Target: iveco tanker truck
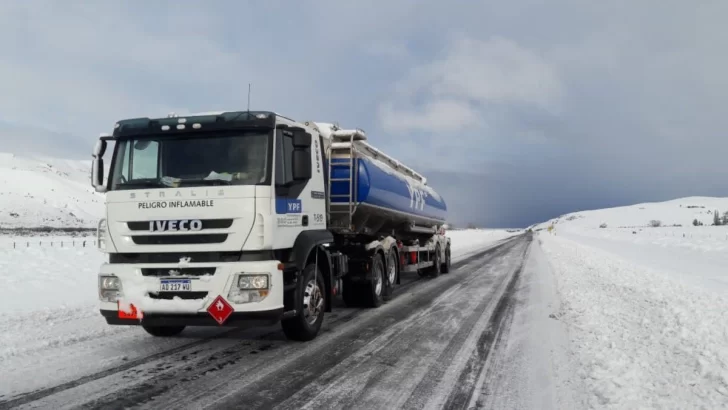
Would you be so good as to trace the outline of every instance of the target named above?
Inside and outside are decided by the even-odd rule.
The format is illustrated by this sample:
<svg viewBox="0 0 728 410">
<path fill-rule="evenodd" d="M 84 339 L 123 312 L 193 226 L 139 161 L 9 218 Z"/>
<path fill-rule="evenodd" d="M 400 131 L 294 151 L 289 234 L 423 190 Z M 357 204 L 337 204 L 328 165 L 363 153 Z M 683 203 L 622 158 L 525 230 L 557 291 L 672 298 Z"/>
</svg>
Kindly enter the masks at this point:
<svg viewBox="0 0 728 410">
<path fill-rule="evenodd" d="M 120 120 L 114 125 L 113 134 L 102 134 L 94 149 L 91 181 L 97 192 L 105 193 L 105 214 L 98 224 L 98 246 L 109 258 L 100 266 L 98 278 L 100 312 L 109 325 L 140 325 L 153 336 L 175 336 L 187 326 L 240 326 L 254 319 L 281 323 L 287 339 L 309 341 L 318 335 L 325 313 L 333 309 L 332 299 L 341 297 L 347 306 L 376 308 L 389 298 L 404 272 L 415 272 L 421 276 L 436 277 L 450 270 L 450 240 L 445 234 L 446 203 L 420 174 L 369 144 L 362 129 L 341 129 L 333 123 L 298 122 L 273 112 L 239 111 Z M 114 144 L 108 169 L 103 159 L 108 143 Z"/>
</svg>

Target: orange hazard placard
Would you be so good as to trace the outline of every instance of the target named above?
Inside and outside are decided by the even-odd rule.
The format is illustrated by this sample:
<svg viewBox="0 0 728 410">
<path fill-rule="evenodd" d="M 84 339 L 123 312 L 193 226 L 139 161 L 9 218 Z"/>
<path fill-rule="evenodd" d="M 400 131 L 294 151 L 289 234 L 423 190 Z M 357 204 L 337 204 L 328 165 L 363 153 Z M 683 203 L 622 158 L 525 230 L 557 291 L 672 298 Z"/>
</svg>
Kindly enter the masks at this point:
<svg viewBox="0 0 728 410">
<path fill-rule="evenodd" d="M 120 308 L 120 302 L 117 301 L 118 314 L 118 318 L 123 319 L 137 319 L 142 317 L 143 316 L 140 311 L 138 311 L 135 305 L 130 303 L 129 308 L 129 312 L 126 311 Z"/>
</svg>

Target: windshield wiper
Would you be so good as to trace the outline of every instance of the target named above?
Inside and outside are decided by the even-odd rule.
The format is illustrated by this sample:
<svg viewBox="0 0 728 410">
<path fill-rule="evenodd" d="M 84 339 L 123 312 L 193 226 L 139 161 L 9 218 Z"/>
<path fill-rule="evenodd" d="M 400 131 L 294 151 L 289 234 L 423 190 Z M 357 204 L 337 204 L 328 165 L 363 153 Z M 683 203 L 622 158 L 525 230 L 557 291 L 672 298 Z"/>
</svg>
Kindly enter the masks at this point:
<svg viewBox="0 0 728 410">
<path fill-rule="evenodd" d="M 184 184 L 190 184 L 211 185 L 231 185 L 233 181 L 218 179 L 195 179 L 193 180 L 182 180 L 183 185 Z"/>
<path fill-rule="evenodd" d="M 153 178 L 146 179 L 138 179 L 129 181 L 122 183 L 118 183 L 116 187 L 132 187 L 136 186 L 145 187 L 167 187 L 159 179 Z"/>
</svg>

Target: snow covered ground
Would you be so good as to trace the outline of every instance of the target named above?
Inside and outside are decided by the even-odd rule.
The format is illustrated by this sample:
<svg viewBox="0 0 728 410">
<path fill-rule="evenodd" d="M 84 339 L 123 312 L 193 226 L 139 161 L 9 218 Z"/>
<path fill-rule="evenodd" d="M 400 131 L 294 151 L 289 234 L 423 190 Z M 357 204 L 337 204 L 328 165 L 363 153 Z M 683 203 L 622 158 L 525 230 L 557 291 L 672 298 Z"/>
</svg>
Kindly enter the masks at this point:
<svg viewBox="0 0 728 410">
<path fill-rule="evenodd" d="M 575 213 L 535 226 L 542 229 L 554 225 L 554 231 L 540 230 L 524 268 L 514 328 L 504 350 L 504 362 L 522 372 L 500 383 L 491 400 L 506 400 L 521 376 L 552 408 L 723 408 L 728 404 L 728 268 L 728 226 L 706 226 L 713 222 L 713 210 L 728 211 L 728 200 L 717 198 L 688 198 L 669 202 Z M 13 249 L 11 237 L 0 237 L 0 313 L 0 380 L 0 397 L 70 380 L 216 334 L 220 329 L 191 329 L 178 338 L 162 340 L 149 337 L 140 328 L 108 327 L 97 312 L 96 270 L 105 257 L 92 246 L 83 248 L 79 238 L 33 238 L 20 240 Z M 452 237 L 454 262 L 484 247 L 518 233 L 498 230 L 458 230 L 447 233 Z M 35 377 L 36 370 L 44 369 L 51 379 Z M 660 220 L 662 227 L 650 227 L 650 220 Z M 693 219 L 703 222 L 705 226 L 692 226 Z"/>
<path fill-rule="evenodd" d="M 103 212 L 104 197 L 94 191 L 90 183 L 90 161 L 67 160 L 28 155 L 22 156 L 6 153 L 0 153 L 0 228 L 67 227 L 94 227 Z"/>
<path fill-rule="evenodd" d="M 554 317 L 568 329 L 571 350 L 580 370 L 577 375 L 587 387 L 589 406 L 597 408 L 725 408 L 728 404 L 728 230 L 726 226 L 692 226 L 691 221 L 696 218 L 707 225 L 714 220 L 707 212 L 728 210 L 728 198 L 687 198 L 668 202 L 577 213 L 537 226 L 543 228 L 555 222 L 553 232 L 540 231 L 539 239 L 553 271 L 561 304 Z M 651 219 L 660 219 L 664 225 L 684 226 L 647 227 Z M 706 207 L 690 209 L 686 205 Z M 598 228 L 605 222 L 608 228 Z"/>
<path fill-rule="evenodd" d="M 87 237 L 87 247 L 82 247 L 83 239 L 67 237 L 13 238 L 0 235 L 0 350 L 0 394 L 21 390 L 25 391 L 46 385 L 50 382 L 21 369 L 43 369 L 46 374 L 54 373 L 58 383 L 142 355 L 164 350 L 186 342 L 201 335 L 208 336 L 217 329 L 193 330 L 185 333 L 182 338 L 165 340 L 151 339 L 141 328 L 115 327 L 108 326 L 99 314 L 97 304 L 97 268 L 106 258 L 93 245 L 93 237 Z M 453 240 L 453 262 L 487 245 L 517 234 L 500 230 L 458 230 L 447 233 Z M 109 346 L 122 345 L 127 342 L 138 346 L 133 350 L 109 351 Z"/>
</svg>

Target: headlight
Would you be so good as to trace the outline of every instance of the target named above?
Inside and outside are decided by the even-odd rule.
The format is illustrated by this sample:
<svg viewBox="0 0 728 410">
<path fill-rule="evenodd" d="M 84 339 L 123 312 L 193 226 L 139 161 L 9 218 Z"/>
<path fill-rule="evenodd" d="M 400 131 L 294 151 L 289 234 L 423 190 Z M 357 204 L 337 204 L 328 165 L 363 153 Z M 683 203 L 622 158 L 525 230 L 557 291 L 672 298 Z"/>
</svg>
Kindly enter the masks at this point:
<svg viewBox="0 0 728 410">
<path fill-rule="evenodd" d="M 97 229 L 97 246 L 99 250 L 104 251 L 106 250 L 106 242 L 108 235 L 108 228 L 106 219 L 102 217 L 99 221 Z"/>
<path fill-rule="evenodd" d="M 238 286 L 233 285 L 230 290 L 228 296 L 228 300 L 235 304 L 239 304 L 259 302 L 266 298 L 269 293 L 269 275 L 264 273 L 257 273 L 247 274 L 239 273 L 236 277 L 236 285 Z"/>
<path fill-rule="evenodd" d="M 121 282 L 119 278 L 115 276 L 100 276 L 100 283 L 99 285 L 101 290 L 120 290 L 121 286 Z"/>
<path fill-rule="evenodd" d="M 238 288 L 246 290 L 268 289 L 268 275 L 256 274 L 258 275 L 240 275 L 238 278 Z"/>
<path fill-rule="evenodd" d="M 99 278 L 99 297 L 101 301 L 108 302 L 117 302 L 121 295 L 122 286 L 121 281 L 118 277 L 110 275 L 100 275 Z"/>
</svg>

